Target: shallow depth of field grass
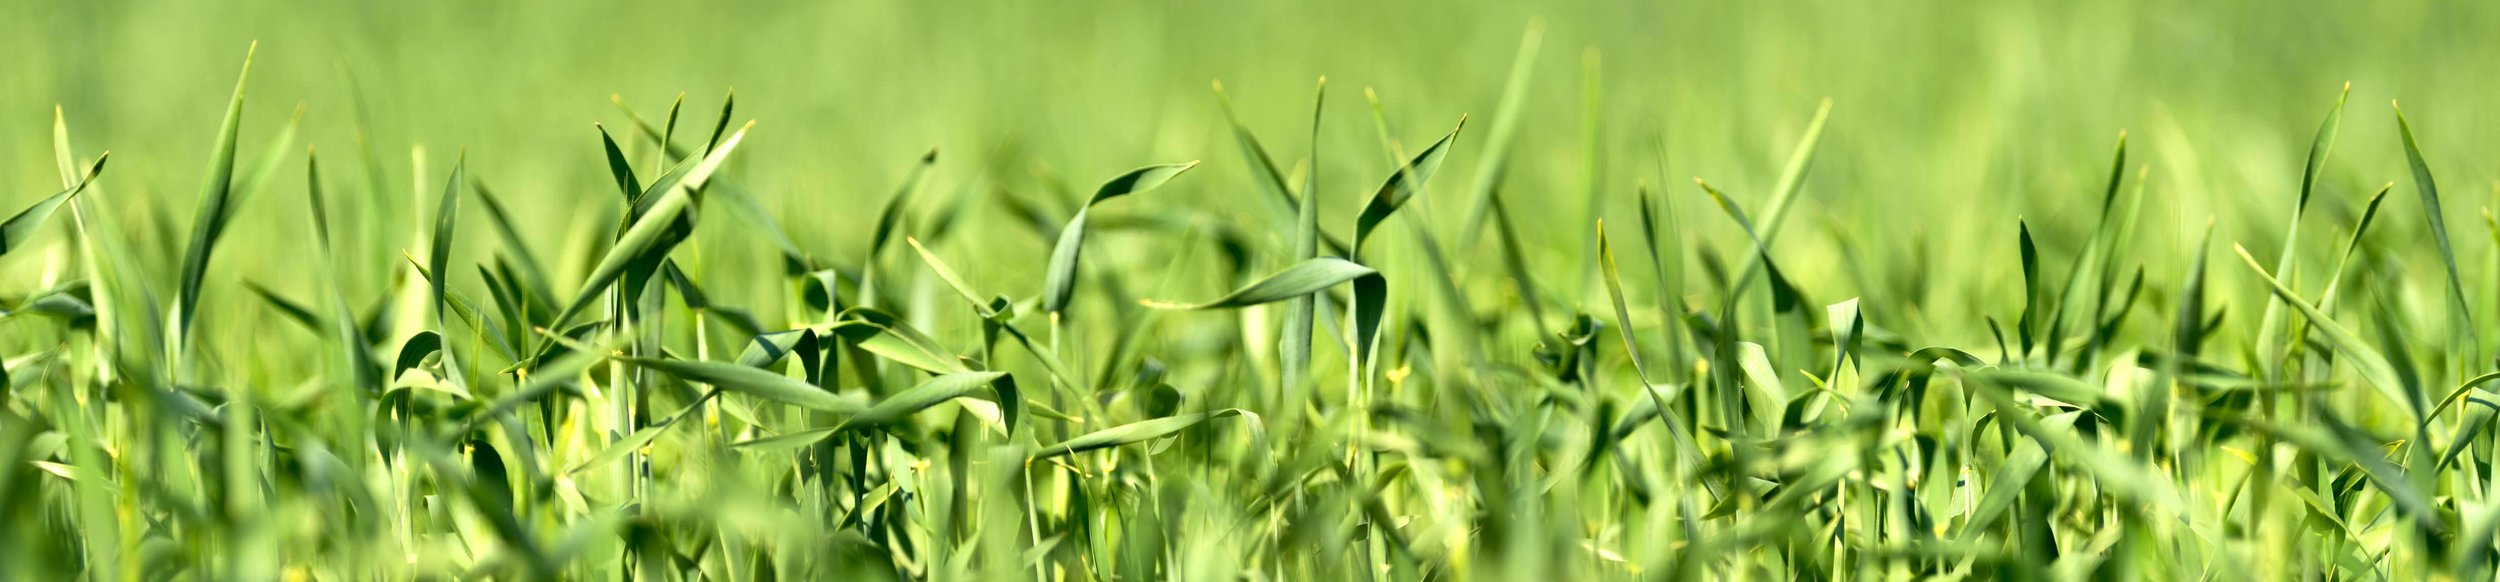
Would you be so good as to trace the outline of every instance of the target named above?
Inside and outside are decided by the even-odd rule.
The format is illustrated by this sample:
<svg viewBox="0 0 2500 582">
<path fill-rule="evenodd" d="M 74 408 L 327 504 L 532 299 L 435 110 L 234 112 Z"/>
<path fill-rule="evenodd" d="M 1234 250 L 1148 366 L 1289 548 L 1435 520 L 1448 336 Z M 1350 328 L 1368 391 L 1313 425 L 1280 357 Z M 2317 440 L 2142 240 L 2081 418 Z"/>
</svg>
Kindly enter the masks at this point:
<svg viewBox="0 0 2500 582">
<path fill-rule="evenodd" d="M 1854 5 L 1153 4 L 329 5 L 278 0 L 215 8 L 137 1 L 13 7 L 0 33 L 0 478 L 0 580 L 535 579 L 1439 580 L 1726 579 L 2493 579 L 2500 535 L 2500 180 L 2492 6 L 2346 6 L 2321 3 Z"/>
</svg>

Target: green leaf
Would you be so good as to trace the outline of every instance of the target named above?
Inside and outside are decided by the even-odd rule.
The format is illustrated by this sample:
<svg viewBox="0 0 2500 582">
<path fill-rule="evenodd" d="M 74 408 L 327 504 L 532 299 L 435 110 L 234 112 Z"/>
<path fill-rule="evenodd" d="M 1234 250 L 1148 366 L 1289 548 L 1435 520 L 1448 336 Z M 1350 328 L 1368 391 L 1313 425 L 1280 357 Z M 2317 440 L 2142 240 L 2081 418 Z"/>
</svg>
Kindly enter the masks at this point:
<svg viewBox="0 0 2500 582">
<path fill-rule="evenodd" d="M 1357 218 L 1354 243 L 1358 251 L 1372 232 L 1395 212 L 1420 192 L 1447 156 L 1451 144 L 1465 125 L 1467 119 L 1462 116 L 1457 125 L 1447 134 L 1415 156 L 1382 184 Z"/>
<path fill-rule="evenodd" d="M 192 322 L 196 319 L 201 283 L 213 250 L 230 212 L 230 198 L 234 188 L 233 172 L 235 152 L 250 69 L 257 46 L 255 41 L 247 53 L 237 84 L 223 117 L 207 166 L 206 175 L 182 269 L 176 313 L 176 339 L 186 345 Z"/>
<path fill-rule="evenodd" d="M 1763 208 L 1759 237 L 1765 245 L 1775 240 L 1814 160 L 1820 139 L 1834 103 L 1828 97 L 1820 105 L 1809 123 L 1806 131 L 1791 154 L 1776 183 L 1769 201 Z"/>
<path fill-rule="evenodd" d="M 2410 169 L 2423 205 L 2425 216 L 2446 268 L 2451 322 L 2449 326 L 2456 337 L 2465 340 L 2464 345 L 2472 350 L 2464 355 L 2466 360 L 2481 359 L 2482 348 L 2470 322 L 2474 321 L 2468 310 L 2468 305 L 2462 290 L 2462 277 L 2448 231 L 2435 181 L 2417 144 L 2412 130 L 2400 108 L 2394 109 Z"/>
<path fill-rule="evenodd" d="M 835 434 L 836 428 L 818 428 L 786 433 L 775 436 L 732 443 L 731 447 L 745 452 L 760 453 L 778 453 L 796 449 L 815 444 Z"/>
<path fill-rule="evenodd" d="M 1063 312 L 1073 296 L 1079 264 L 1079 256 L 1085 235 L 1085 221 L 1092 207 L 1110 199 L 1147 191 L 1156 188 L 1178 175 L 1196 166 L 1197 161 L 1180 164 L 1149 166 L 1136 169 L 1116 177 L 1100 186 L 1063 228 L 1055 244 L 1047 266 L 1044 295 L 1044 311 Z"/>
<path fill-rule="evenodd" d="M 390 379 L 395 380 L 406 371 L 420 367 L 425 359 L 441 349 L 442 344 L 440 335 L 432 330 L 418 332 L 403 342 L 396 358 L 392 374 Z"/>
<path fill-rule="evenodd" d="M 719 391 L 711 391 L 697 401 L 664 420 L 638 430 L 610 444 L 595 456 L 563 471 L 565 475 L 577 474 L 589 468 L 603 466 L 622 459 L 646 446 L 667 430 L 685 418 L 700 412 L 704 404 L 717 395 Z"/>
<path fill-rule="evenodd" d="M 863 411 L 844 420 L 834 428 L 836 432 L 864 427 L 874 427 L 895 423 L 915 413 L 957 398 L 968 397 L 984 392 L 991 392 L 994 401 L 1011 407 L 1016 399 L 992 389 L 993 383 L 1006 375 L 1002 372 L 960 372 L 941 375 L 877 402 Z M 1009 422 L 1012 431 L 1012 415 Z"/>
<path fill-rule="evenodd" d="M 753 123 L 751 122 L 731 136 L 689 171 L 655 202 L 650 211 L 638 218 L 593 268 L 575 299 L 552 320 L 554 328 L 564 325 L 616 281 L 633 262 L 646 256 L 664 255 L 675 246 L 675 240 L 664 242 L 664 236 L 694 203 L 694 192 L 703 186 L 735 149 Z"/>
<path fill-rule="evenodd" d="M 2382 395 L 2418 421 L 2426 411 L 2419 394 L 2413 387 L 2400 382 L 2398 374 L 2383 355 L 2301 298 L 2292 290 L 2268 273 L 2244 247 L 2234 244 L 2234 249 L 2252 270 L 2269 284 L 2275 295 L 2304 315 L 2314 329 L 2324 334 L 2328 344 L 2351 360 L 2357 372 Z"/>
<path fill-rule="evenodd" d="M 904 215 L 909 203 L 924 181 L 926 176 L 937 160 L 937 150 L 933 148 L 925 153 L 911 169 L 904 180 L 889 199 L 880 213 L 871 238 L 870 257 L 872 261 L 879 256 L 895 235 L 902 230 Z"/>
<path fill-rule="evenodd" d="M 710 385 L 721 389 L 815 410 L 847 415 L 858 414 L 867 408 L 860 403 L 807 383 L 771 371 L 729 363 L 647 358 L 622 357 L 617 359 L 630 365 L 663 373 L 687 382 Z"/>
<path fill-rule="evenodd" d="M 456 162 L 437 205 L 434 228 L 431 239 L 426 266 L 431 287 L 433 304 L 440 318 L 445 307 L 446 293 L 451 273 L 447 270 L 453 245 L 460 205 L 460 191 L 465 179 L 465 150 Z"/>
<path fill-rule="evenodd" d="M 95 160 L 82 178 L 66 189 L 38 201 L 0 223 L 0 256 L 20 247 L 30 238 L 41 224 L 61 206 L 85 190 L 102 171 L 110 152 L 105 152 Z"/>
<path fill-rule="evenodd" d="M 629 204 L 644 190 L 630 164 L 615 141 L 602 125 L 594 123 L 601 136 L 606 161 L 612 177 L 625 201 Z"/>
<path fill-rule="evenodd" d="M 1543 28 L 1541 24 L 1533 24 L 1523 35 L 1505 80 L 1481 163 L 1477 167 L 1469 198 L 1471 204 L 1462 229 L 1457 235 L 1462 239 L 1459 254 L 1468 254 L 1483 226 L 1496 193 L 1509 173 L 1509 148 L 1523 115 L 1521 110 L 1527 100 L 1535 67 L 1540 50 Z"/>
<path fill-rule="evenodd" d="M 1644 387 L 1654 385 L 1643 358 L 1632 325 L 1615 258 L 1610 241 L 1606 235 L 1604 222 L 1601 218 L 1596 224 L 1598 258 L 1625 351 Z M 1662 420 L 1676 447 L 1675 461 L 1679 474 L 1685 474 L 1704 457 L 1686 425 L 1681 412 L 1676 410 L 1668 403 L 1664 394 L 1657 390 L 1644 389 L 1652 408 Z M 1704 481 L 1713 496 L 1719 495 L 1719 485 L 1714 481 Z M 1669 320 L 1666 325 L 1673 327 L 1677 323 Z"/>
<path fill-rule="evenodd" d="M 1987 482 L 1981 497 L 1961 526 L 1962 539 L 1972 539 L 1991 525 L 2008 510 L 2024 491 L 2031 480 L 2049 461 L 2048 451 L 2039 439 L 2027 438 L 2020 441 L 1992 478 Z M 2042 424 L 2053 430 L 2069 430 L 2082 412 L 2070 412 L 2051 416 L 2043 420 Z"/>
<path fill-rule="evenodd" d="M 1147 300 L 1141 303 L 1158 309 L 1195 310 L 1236 308 L 1287 300 L 1310 295 L 1338 284 L 1364 277 L 1378 275 L 1375 270 L 1353 262 L 1332 257 L 1321 257 L 1303 261 L 1216 299 L 1201 303 L 1184 303 Z"/>
<path fill-rule="evenodd" d="M 1264 440 L 1263 426 L 1257 414 L 1236 407 L 1210 412 L 1190 413 L 1125 424 L 1086 434 L 1035 451 L 1031 458 L 1036 460 L 1141 442 L 1169 436 L 1208 420 L 1226 417 L 1239 416 L 1247 423 L 1256 439 Z"/>
<path fill-rule="evenodd" d="M 882 311 L 861 307 L 842 311 L 843 320 L 829 328 L 827 334 L 842 339 L 883 358 L 934 374 L 945 374 L 971 371 L 957 355 L 938 346 L 935 340 L 903 323 L 899 318 Z"/>
</svg>

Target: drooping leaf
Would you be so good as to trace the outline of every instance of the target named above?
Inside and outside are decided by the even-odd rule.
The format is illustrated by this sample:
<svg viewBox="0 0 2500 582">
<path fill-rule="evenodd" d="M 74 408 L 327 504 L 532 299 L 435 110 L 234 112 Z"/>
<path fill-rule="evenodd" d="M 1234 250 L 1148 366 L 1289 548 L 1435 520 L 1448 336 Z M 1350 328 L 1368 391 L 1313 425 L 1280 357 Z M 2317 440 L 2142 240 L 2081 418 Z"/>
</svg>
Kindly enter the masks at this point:
<svg viewBox="0 0 2500 582">
<path fill-rule="evenodd" d="M 1160 186 L 1174 177 L 1196 166 L 1197 161 L 1180 164 L 1149 166 L 1136 169 L 1114 178 L 1101 185 L 1062 229 L 1046 267 L 1046 277 L 1044 293 L 1044 311 L 1063 312 L 1073 296 L 1079 265 L 1079 257 L 1085 235 L 1085 222 L 1091 208 L 1107 200 L 1150 190 Z"/>
</svg>

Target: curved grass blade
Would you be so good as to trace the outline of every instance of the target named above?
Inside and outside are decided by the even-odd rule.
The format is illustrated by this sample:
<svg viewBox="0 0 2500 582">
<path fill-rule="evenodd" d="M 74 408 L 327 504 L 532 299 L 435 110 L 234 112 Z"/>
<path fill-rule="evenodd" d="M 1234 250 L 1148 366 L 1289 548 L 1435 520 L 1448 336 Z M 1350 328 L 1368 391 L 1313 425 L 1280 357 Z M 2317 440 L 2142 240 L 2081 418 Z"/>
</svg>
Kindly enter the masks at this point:
<svg viewBox="0 0 2500 582">
<path fill-rule="evenodd" d="M 616 360 L 638 367 L 659 372 L 692 383 L 711 385 L 721 389 L 820 411 L 849 415 L 860 413 L 866 409 L 862 404 L 810 384 L 767 370 L 730 363 L 648 358 L 621 357 Z"/>
<path fill-rule="evenodd" d="M 958 373 L 971 371 L 957 355 L 940 347 L 935 340 L 903 323 L 900 319 L 888 313 L 870 308 L 853 308 L 842 312 L 843 320 L 830 327 L 827 333 L 886 359 L 934 374 Z"/>
<path fill-rule="evenodd" d="M 835 432 L 865 427 L 874 427 L 895 423 L 915 413 L 957 398 L 970 397 L 987 391 L 1002 407 L 1013 410 L 1017 399 L 1010 393 L 993 389 L 997 381 L 1006 376 L 1004 372 L 960 372 L 941 375 L 916 386 L 879 401 L 857 414 L 845 419 L 835 427 Z M 1008 414 L 1005 421 L 1011 432 L 1014 426 L 1016 415 Z"/>
<path fill-rule="evenodd" d="M 694 192 L 704 184 L 736 148 L 753 124 L 749 122 L 690 170 L 657 200 L 650 211 L 637 219 L 594 267 L 574 300 L 552 320 L 552 327 L 561 327 L 588 305 L 610 286 L 638 259 L 656 254 L 664 254 L 675 246 L 674 242 L 663 243 L 664 235 L 675 226 L 674 222 L 694 204 Z"/>
<path fill-rule="evenodd" d="M 948 287 L 969 303 L 982 318 L 994 320 L 999 317 L 1000 311 L 995 309 L 970 288 L 951 267 L 926 248 L 915 238 L 907 236 L 905 240 L 922 260 Z"/>
<path fill-rule="evenodd" d="M 2470 323 L 2472 319 L 2462 288 L 2462 278 L 2445 221 L 2435 180 L 2416 142 L 2413 132 L 2402 111 L 2391 103 L 2397 119 L 2401 138 L 2411 172 L 2423 205 L 2425 216 L 2438 247 L 2448 276 L 2448 302 L 2451 314 L 2450 331 L 2455 338 L 2464 340 L 2463 346 L 2472 350 L 2461 360 L 2476 361 L 2482 357 L 2481 341 Z"/>
<path fill-rule="evenodd" d="M 2025 490 L 2028 483 L 2049 461 L 2048 451 L 2040 439 L 2026 438 L 2019 442 L 1992 478 L 1986 482 L 1986 489 L 1961 525 L 1962 539 L 1972 539 L 2002 516 Z M 2052 430 L 2069 430 L 2081 412 L 2069 412 L 2048 417 L 2040 423 Z"/>
<path fill-rule="evenodd" d="M 680 421 L 701 411 L 704 404 L 719 394 L 718 390 L 708 392 L 700 399 L 666 419 L 638 430 L 612 443 L 591 458 L 564 470 L 561 474 L 568 475 L 577 474 L 589 468 L 603 466 L 625 458 L 643 448 Z"/>
<path fill-rule="evenodd" d="M 1064 311 L 1073 295 L 1079 263 L 1079 256 L 1085 235 L 1085 221 L 1092 207 L 1110 199 L 1151 190 L 1163 184 L 1179 174 L 1197 166 L 1197 161 L 1180 164 L 1149 166 L 1136 169 L 1116 177 L 1100 186 L 1063 228 L 1055 244 L 1047 266 L 1043 310 L 1056 313 Z"/>
<path fill-rule="evenodd" d="M 2251 269 L 2270 286 L 2275 295 L 2304 315 L 2313 329 L 2322 333 L 2334 349 L 2352 359 L 2358 374 L 2384 397 L 2396 404 L 2418 422 L 2426 411 L 2419 394 L 2413 387 L 2400 382 L 2398 374 L 2384 356 L 2316 308 L 2299 298 L 2297 294 L 2265 270 L 2244 247 L 2234 244 L 2234 249 Z"/>
<path fill-rule="evenodd" d="M 1357 218 L 1354 243 L 1358 253 L 1370 234 L 1391 215 L 1420 192 L 1448 155 L 1451 143 L 1465 127 L 1466 117 L 1462 116 L 1457 125 L 1450 132 L 1418 154 L 1384 182 Z"/>
<path fill-rule="evenodd" d="M 1264 430 L 1259 415 L 1236 407 L 1210 412 L 1189 413 L 1126 424 L 1078 436 L 1036 451 L 1031 456 L 1032 461 L 1147 441 L 1172 435 L 1208 420 L 1239 415 L 1249 427 L 1255 440 L 1264 441 Z"/>
<path fill-rule="evenodd" d="M 37 228 L 59 208 L 85 190 L 102 171 L 110 152 L 104 152 L 93 162 L 82 178 L 66 189 L 36 202 L 0 223 L 0 256 L 22 246 L 33 235 Z"/>
<path fill-rule="evenodd" d="M 1604 222 L 1602 218 L 1595 224 L 1598 258 L 1625 351 L 1644 387 L 1650 402 L 1664 423 L 1676 448 L 1675 462 L 1679 474 L 1690 474 L 1692 467 L 1704 457 L 1688 429 L 1680 411 L 1675 410 L 1658 390 L 1645 389 L 1653 382 L 1642 357 L 1633 329 L 1615 258 L 1604 228 Z M 1720 495 L 1719 486 L 1716 481 L 1704 479 L 1704 483 L 1713 497 Z M 1674 321 L 1668 321 L 1663 324 L 1672 327 L 1679 324 Z"/>
<path fill-rule="evenodd" d="M 1321 257 L 1303 261 L 1219 298 L 1201 303 L 1185 303 L 1145 300 L 1140 303 L 1157 309 L 1194 310 L 1237 308 L 1305 297 L 1338 284 L 1377 274 L 1375 270 L 1354 262 L 1332 257 Z"/>
</svg>

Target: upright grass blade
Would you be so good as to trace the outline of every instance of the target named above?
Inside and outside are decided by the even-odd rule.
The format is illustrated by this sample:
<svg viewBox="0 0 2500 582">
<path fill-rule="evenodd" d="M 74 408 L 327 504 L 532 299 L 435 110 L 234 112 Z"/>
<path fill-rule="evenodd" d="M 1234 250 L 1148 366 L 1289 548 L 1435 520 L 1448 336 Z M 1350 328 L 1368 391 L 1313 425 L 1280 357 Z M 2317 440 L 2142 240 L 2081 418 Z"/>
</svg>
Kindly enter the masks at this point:
<svg viewBox="0 0 2500 582">
<path fill-rule="evenodd" d="M 257 46 L 255 41 L 247 52 L 241 72 L 212 147 L 203 188 L 193 223 L 191 237 L 184 258 L 175 315 L 175 339 L 187 349 L 192 322 L 196 320 L 201 286 L 212 254 L 231 212 L 230 203 L 234 188 L 234 157 L 251 65 Z"/>
<path fill-rule="evenodd" d="M 331 242 L 332 230 L 317 155 L 308 147 L 306 154 L 307 209 L 312 216 L 312 233 L 315 252 L 315 271 L 327 288 L 330 332 L 333 349 L 339 350 L 340 363 L 361 393 L 380 394 L 386 379 L 376 378 L 378 366 L 363 340 L 363 334 L 338 282 L 333 261 L 334 253 Z"/>
<path fill-rule="evenodd" d="M 666 255 L 676 244 L 663 236 L 674 227 L 677 219 L 685 215 L 696 202 L 696 194 L 735 150 L 754 123 L 750 122 L 729 137 L 660 196 L 649 211 L 635 221 L 592 269 L 578 294 L 552 321 L 554 328 L 563 326 L 615 282 L 633 262 L 644 257 Z"/>
<path fill-rule="evenodd" d="M 1514 138 L 1531 83 L 1543 33 L 1542 22 L 1532 22 L 1523 36 L 1505 81 L 1483 157 L 1473 181 L 1469 198 L 1470 207 L 1458 236 L 1460 240 L 1459 254 L 1466 255 L 1474 248 L 1473 243 L 1481 232 L 1495 195 L 1509 171 L 1508 159 L 1509 145 Z"/>
<path fill-rule="evenodd" d="M 2097 306 L 2105 301 L 2096 285 L 2104 279 L 2110 261 L 2106 241 L 2115 235 L 2120 215 L 2116 207 L 2125 172 L 2126 160 L 2126 135 L 2121 131 L 2108 175 L 2095 227 L 2086 244 L 2084 254 L 2070 271 L 2065 287 L 2057 298 L 2058 303 L 2048 317 L 2046 333 L 2043 337 L 2046 364 L 2054 368 L 2066 343 L 2064 323 L 2078 313 L 2097 318 Z M 2077 356 L 2077 362 L 2089 360 L 2092 354 L 2087 353 Z M 2093 309 L 2069 309 L 2079 304 L 2093 305 Z M 2094 294 L 2086 296 L 2086 289 L 2094 290 Z"/>
<path fill-rule="evenodd" d="M 1104 183 L 1082 205 L 1061 231 L 1047 265 L 1044 298 L 1044 310 L 1053 313 L 1063 312 L 1073 296 L 1079 264 L 1079 256 L 1085 236 L 1085 222 L 1091 208 L 1107 200 L 1152 190 L 1199 163 L 1193 161 L 1188 163 L 1142 167 L 1123 174 Z"/>
<path fill-rule="evenodd" d="M 1819 143 L 1833 106 L 1832 99 L 1823 100 L 1808 124 L 1807 129 L 1791 153 L 1778 178 L 1768 202 L 1763 207 L 1759 236 L 1765 244 L 1775 241 L 1785 222 L 1815 158 Z"/>
<path fill-rule="evenodd" d="M 1659 391 L 1648 389 L 1653 381 L 1641 355 L 1622 287 L 1610 241 L 1606 236 L 1604 223 L 1601 218 L 1594 227 L 1597 233 L 1597 259 L 1600 263 L 1625 351 L 1651 402 L 1657 411 L 1676 448 L 1676 464 L 1679 474 L 1688 474 L 1704 457 L 1686 425 L 1681 412 L 1676 410 Z M 1720 495 L 1719 485 L 1709 480 L 1703 480 L 1713 496 Z M 1671 327 L 1679 325 L 1677 321 L 1666 321 L 1661 324 Z"/>
<path fill-rule="evenodd" d="M 599 131 L 608 168 L 615 183 L 624 200 L 629 204 L 643 191 L 642 185 L 619 146 L 602 125 L 594 123 L 594 127 Z"/>
<path fill-rule="evenodd" d="M 875 307 L 881 293 L 879 272 L 884 250 L 896 236 L 909 229 L 904 224 L 908 207 L 937 160 L 937 150 L 933 148 L 920 157 L 879 214 L 871 239 L 869 252 L 861 270 L 860 304 Z"/>
<path fill-rule="evenodd" d="M 1285 406 L 1290 406 L 1283 421 L 1290 431 L 1298 424 L 1303 386 L 1309 381 L 1314 327 L 1320 295 L 1309 295 L 1290 300 L 1284 318 L 1279 350 L 1279 393 Z M 1326 77 L 1321 77 L 1314 88 L 1309 150 L 1312 163 L 1305 174 L 1292 228 L 1287 234 L 1293 249 L 1292 259 L 1297 262 L 1318 259 L 1320 233 L 1318 215 L 1319 188 L 1320 130 L 1326 92 Z"/>
<path fill-rule="evenodd" d="M 2401 139 L 2426 217 L 2448 276 L 2448 301 L 2452 342 L 2457 340 L 2459 348 L 2470 349 L 2459 361 L 2480 361 L 2484 352 L 2462 289 L 2462 278 L 2447 228 L 2436 183 L 2415 139 L 2413 130 L 2400 108 L 2391 101 L 2399 127 Z"/>
<path fill-rule="evenodd" d="M 2292 210 L 2291 224 L 2287 228 L 2286 243 L 2276 262 L 2275 272 L 2290 279 L 2296 268 L 2294 261 L 2298 247 L 2300 222 L 2313 194 L 2318 176 L 2332 151 L 2351 84 L 2346 83 L 2335 104 L 2321 124 L 2311 144 L 2305 159 L 2295 205 Z M 2274 344 L 2280 319 L 2280 304 L 2269 301 L 2261 320 L 2259 341 L 2266 344 L 2260 351 L 2267 357 L 2279 359 L 2275 366 L 2280 367 L 2290 354 L 2284 350 L 2296 349 L 2297 344 Z M 2270 373 L 2280 374 L 2279 370 Z"/>
<path fill-rule="evenodd" d="M 2255 273 L 2268 283 L 2276 296 L 2308 318 L 2309 325 L 2324 335 L 2329 345 L 2352 360 L 2357 371 L 2365 381 L 2414 419 L 2422 418 L 2427 406 L 2417 388 L 2399 381 L 2399 376 L 2388 360 L 2375 349 L 2299 297 L 2296 293 L 2270 274 L 2242 247 L 2234 244 L 2234 249 Z"/>
</svg>

